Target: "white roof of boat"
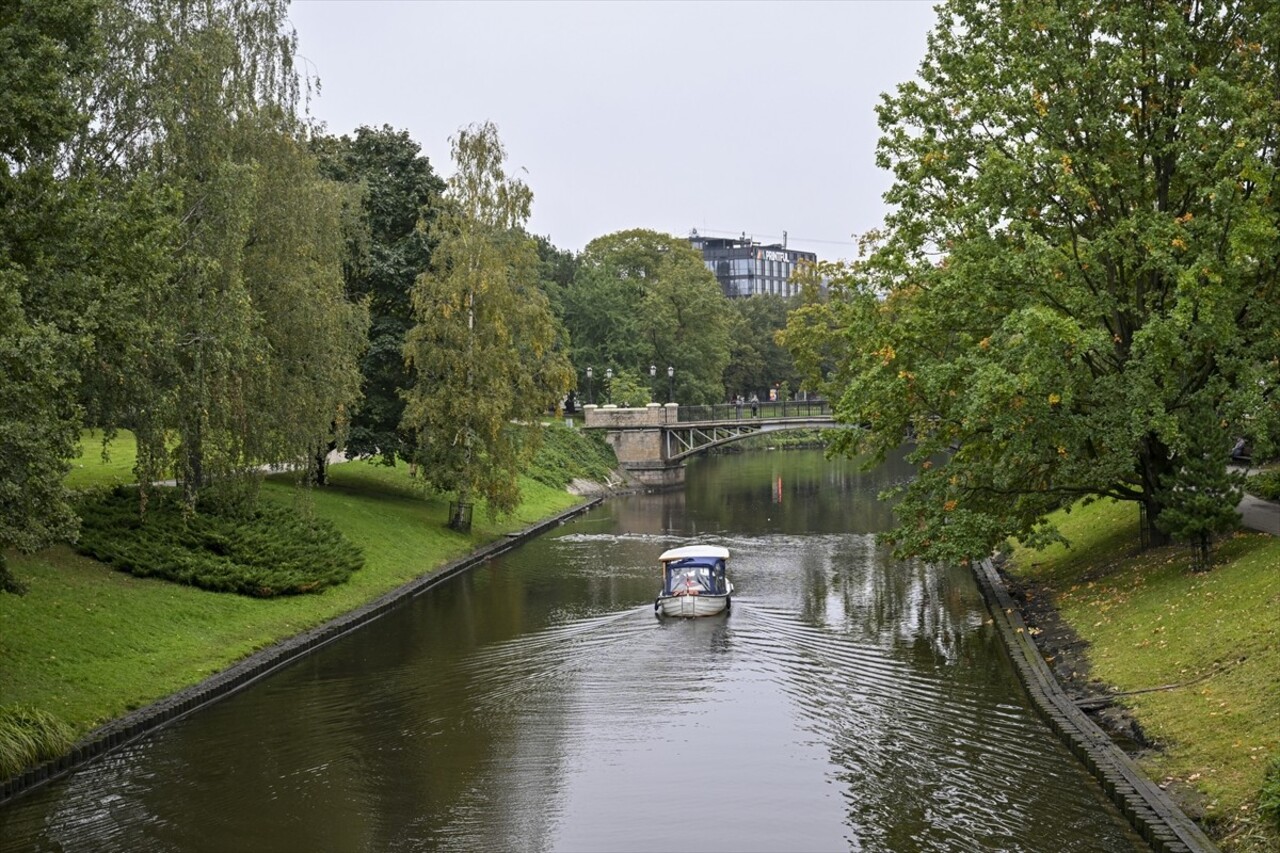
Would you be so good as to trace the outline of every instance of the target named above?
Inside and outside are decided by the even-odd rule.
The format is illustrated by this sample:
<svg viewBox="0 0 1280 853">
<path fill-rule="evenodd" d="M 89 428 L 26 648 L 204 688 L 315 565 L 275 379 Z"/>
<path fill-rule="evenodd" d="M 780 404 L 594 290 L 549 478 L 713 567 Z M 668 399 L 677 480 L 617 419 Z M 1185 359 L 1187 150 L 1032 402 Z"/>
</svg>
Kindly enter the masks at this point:
<svg viewBox="0 0 1280 853">
<path fill-rule="evenodd" d="M 720 546 L 702 545 L 692 545 L 671 549 L 663 553 L 658 560 L 663 563 L 687 558 L 704 557 L 719 559 L 728 559 L 730 555 L 728 549 Z"/>
</svg>

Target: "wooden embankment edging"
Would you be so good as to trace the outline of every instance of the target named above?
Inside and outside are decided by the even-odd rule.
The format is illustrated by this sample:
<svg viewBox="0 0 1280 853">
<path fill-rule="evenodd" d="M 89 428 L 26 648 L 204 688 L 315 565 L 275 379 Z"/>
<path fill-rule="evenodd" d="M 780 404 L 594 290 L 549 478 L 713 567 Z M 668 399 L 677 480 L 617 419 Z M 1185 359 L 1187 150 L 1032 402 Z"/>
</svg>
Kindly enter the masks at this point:
<svg viewBox="0 0 1280 853">
<path fill-rule="evenodd" d="M 975 565 L 975 574 L 996 626 L 1001 633 L 1019 677 L 1038 712 L 1054 732 L 1099 782 L 1136 831 L 1159 853 L 1217 853 L 1217 848 L 1199 827 L 1181 811 L 1166 793 L 1145 776 L 1133 761 L 1066 694 L 1039 652 L 1027 631 L 1018 607 L 1009 594 L 991 561 L 984 560 Z"/>
</svg>

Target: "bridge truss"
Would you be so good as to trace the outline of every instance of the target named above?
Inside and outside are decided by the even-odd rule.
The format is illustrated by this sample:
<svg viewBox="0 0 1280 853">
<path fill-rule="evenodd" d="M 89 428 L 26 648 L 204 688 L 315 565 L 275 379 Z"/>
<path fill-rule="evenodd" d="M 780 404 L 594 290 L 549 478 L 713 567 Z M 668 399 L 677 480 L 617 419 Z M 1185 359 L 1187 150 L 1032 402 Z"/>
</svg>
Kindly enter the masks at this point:
<svg viewBox="0 0 1280 853">
<path fill-rule="evenodd" d="M 666 424 L 662 428 L 666 460 L 670 462 L 677 462 L 713 447 L 729 443 L 758 433 L 789 430 L 830 428 L 835 424 L 830 416 L 804 418 L 755 419 L 739 421 Z"/>
</svg>

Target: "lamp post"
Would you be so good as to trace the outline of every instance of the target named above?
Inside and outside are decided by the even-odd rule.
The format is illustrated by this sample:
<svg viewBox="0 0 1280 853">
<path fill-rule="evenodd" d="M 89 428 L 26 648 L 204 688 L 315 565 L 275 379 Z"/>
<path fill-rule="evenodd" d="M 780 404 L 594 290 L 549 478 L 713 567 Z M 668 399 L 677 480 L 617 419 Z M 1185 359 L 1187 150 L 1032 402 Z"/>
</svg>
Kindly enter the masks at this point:
<svg viewBox="0 0 1280 853">
<path fill-rule="evenodd" d="M 668 380 L 669 384 L 668 403 L 673 403 L 674 401 L 673 381 L 674 373 L 674 366 L 668 366 L 667 371 Z"/>
<path fill-rule="evenodd" d="M 649 366 L 650 386 L 651 393 L 654 393 L 654 389 L 656 374 L 656 365 L 652 364 Z"/>
<path fill-rule="evenodd" d="M 594 402 L 592 392 L 592 386 L 593 368 L 589 365 L 586 369 L 586 376 L 588 388 L 588 403 L 594 405 Z"/>
<path fill-rule="evenodd" d="M 613 376 L 613 372 L 612 368 L 607 368 L 606 370 L 607 390 L 609 402 L 613 403 L 611 383 Z"/>
</svg>

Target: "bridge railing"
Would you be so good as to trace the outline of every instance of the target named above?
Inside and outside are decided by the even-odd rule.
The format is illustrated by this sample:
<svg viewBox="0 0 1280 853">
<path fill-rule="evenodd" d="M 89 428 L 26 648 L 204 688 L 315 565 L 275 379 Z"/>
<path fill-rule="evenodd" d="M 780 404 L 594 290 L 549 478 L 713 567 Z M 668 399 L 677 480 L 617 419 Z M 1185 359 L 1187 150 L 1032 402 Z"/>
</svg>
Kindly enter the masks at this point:
<svg viewBox="0 0 1280 853">
<path fill-rule="evenodd" d="M 696 406 L 679 406 L 677 410 L 677 422 L 697 422 L 760 419 L 830 417 L 832 412 L 829 402 L 824 400 L 798 401 L 759 402 L 754 406 L 747 401 L 740 405 L 731 403 Z"/>
</svg>

